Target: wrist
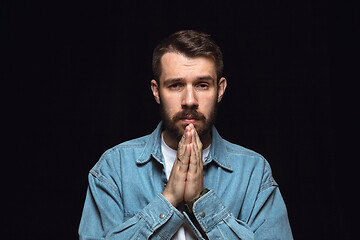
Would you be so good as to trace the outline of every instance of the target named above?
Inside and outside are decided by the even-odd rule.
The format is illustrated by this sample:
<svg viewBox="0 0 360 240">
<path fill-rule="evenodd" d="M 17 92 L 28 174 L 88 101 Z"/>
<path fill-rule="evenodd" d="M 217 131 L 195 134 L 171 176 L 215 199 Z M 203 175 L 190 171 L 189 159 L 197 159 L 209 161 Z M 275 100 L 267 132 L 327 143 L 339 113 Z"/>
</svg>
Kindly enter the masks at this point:
<svg viewBox="0 0 360 240">
<path fill-rule="evenodd" d="M 167 192 L 164 191 L 162 194 L 166 200 L 170 202 L 175 208 L 179 205 L 180 202 L 176 201 L 176 200 L 172 195 L 167 193 Z"/>
<path fill-rule="evenodd" d="M 205 188 L 200 192 L 199 196 L 191 201 L 185 203 L 185 206 L 186 212 L 191 213 L 193 212 L 193 206 L 195 202 L 211 190 Z"/>
</svg>

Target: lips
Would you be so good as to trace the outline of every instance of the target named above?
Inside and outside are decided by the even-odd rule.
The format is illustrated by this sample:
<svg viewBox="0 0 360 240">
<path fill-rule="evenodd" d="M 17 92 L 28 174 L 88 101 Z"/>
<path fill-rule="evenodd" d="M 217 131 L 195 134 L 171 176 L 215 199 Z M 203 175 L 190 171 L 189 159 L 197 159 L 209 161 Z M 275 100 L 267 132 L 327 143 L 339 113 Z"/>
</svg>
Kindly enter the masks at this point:
<svg viewBox="0 0 360 240">
<path fill-rule="evenodd" d="M 191 120 L 191 119 L 195 120 L 199 120 L 199 118 L 193 115 L 187 115 L 181 118 L 182 119 L 187 119 Z"/>
<path fill-rule="evenodd" d="M 204 120 L 205 118 L 203 115 L 195 110 L 190 110 L 186 109 L 188 110 L 184 110 L 181 112 L 177 113 L 173 119 L 174 121 L 178 121 L 179 120 L 187 124 L 194 123 L 200 120 Z"/>
<path fill-rule="evenodd" d="M 184 118 L 180 119 L 180 120 L 188 124 L 193 123 L 194 123 L 199 120 L 195 118 Z"/>
<path fill-rule="evenodd" d="M 187 114 L 184 116 L 180 117 L 180 121 L 181 120 L 185 122 L 189 122 L 189 123 L 198 121 L 199 119 L 198 117 L 191 114 Z"/>
</svg>

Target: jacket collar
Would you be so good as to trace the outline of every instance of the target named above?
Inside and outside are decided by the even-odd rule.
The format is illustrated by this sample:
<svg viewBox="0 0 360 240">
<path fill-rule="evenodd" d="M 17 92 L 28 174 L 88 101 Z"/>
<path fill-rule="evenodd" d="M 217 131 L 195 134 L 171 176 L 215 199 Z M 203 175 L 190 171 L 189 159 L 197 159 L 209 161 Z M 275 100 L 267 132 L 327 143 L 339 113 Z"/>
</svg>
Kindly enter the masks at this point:
<svg viewBox="0 0 360 240">
<path fill-rule="evenodd" d="M 213 125 L 212 130 L 212 142 L 208 158 L 203 165 L 206 165 L 213 161 L 218 165 L 226 170 L 233 171 L 230 160 L 228 156 L 225 144 L 225 140 L 221 138 L 221 137 L 215 127 Z M 146 144 L 142 153 L 136 161 L 137 164 L 144 164 L 151 160 L 151 155 L 155 160 L 164 165 L 164 161 L 163 156 L 161 150 L 161 142 L 162 122 L 160 122 L 155 130 L 148 136 Z"/>
<path fill-rule="evenodd" d="M 232 171 L 233 171 L 229 157 L 227 151 L 225 143 L 225 141 L 219 134 L 214 125 L 212 128 L 212 143 L 210 148 L 210 152 L 207 160 L 204 165 L 206 165 L 212 161 L 216 162 L 219 166 L 227 170 Z"/>
</svg>

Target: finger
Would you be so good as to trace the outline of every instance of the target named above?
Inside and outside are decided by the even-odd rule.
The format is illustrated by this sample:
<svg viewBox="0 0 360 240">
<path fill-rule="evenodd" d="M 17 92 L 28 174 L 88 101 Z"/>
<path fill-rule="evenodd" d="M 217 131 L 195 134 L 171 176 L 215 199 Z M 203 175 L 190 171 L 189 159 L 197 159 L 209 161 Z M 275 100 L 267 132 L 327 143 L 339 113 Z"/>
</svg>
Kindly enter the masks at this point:
<svg viewBox="0 0 360 240">
<path fill-rule="evenodd" d="M 194 129 L 195 133 L 195 140 L 197 145 L 200 150 L 202 150 L 203 145 L 202 144 L 200 137 L 197 131 L 195 130 L 197 129 Z"/>
<path fill-rule="evenodd" d="M 196 137 L 191 139 L 193 140 L 191 141 L 193 142 L 197 145 L 194 147 L 199 148 L 202 150 L 202 146 L 200 138 L 196 130 L 196 129 L 193 124 L 189 124 L 188 127 L 189 125 L 192 134 L 192 137 L 195 136 L 193 137 Z"/>
<path fill-rule="evenodd" d="M 191 153 L 190 144 L 186 144 L 185 148 L 185 152 L 183 156 L 178 156 L 179 159 L 177 161 L 179 165 L 179 171 L 183 172 L 187 172 L 189 167 L 190 155 Z M 180 162 L 179 160 L 180 158 Z"/>
<path fill-rule="evenodd" d="M 178 147 L 177 158 L 174 165 L 178 165 L 179 170 L 183 171 L 187 171 L 188 170 L 188 166 L 190 159 L 190 150 L 188 146 L 190 143 L 192 139 L 191 138 L 191 133 L 190 128 L 188 125 L 185 129 L 184 133 L 181 140 L 180 141 Z"/>
<path fill-rule="evenodd" d="M 195 161 L 194 164 L 197 164 L 198 167 L 200 167 L 202 162 L 202 145 L 198 138 L 199 138 L 197 133 L 195 129 L 195 128 L 191 131 L 193 131 L 193 134 L 192 141 L 194 145 L 194 152 L 192 153 L 195 157 Z"/>
<path fill-rule="evenodd" d="M 177 155 L 182 162 L 182 158 L 183 158 L 186 151 L 186 145 L 190 143 L 191 141 L 192 140 L 188 138 L 190 137 L 188 128 L 187 126 L 182 137 L 180 141 L 179 142 L 178 146 Z"/>
<path fill-rule="evenodd" d="M 191 151 L 189 146 L 191 142 L 192 138 L 191 140 L 191 133 L 190 131 L 186 131 L 185 144 L 185 153 L 183 157 L 183 159 L 181 159 L 184 164 L 189 164 Z"/>
<path fill-rule="evenodd" d="M 191 137 L 192 139 L 191 132 L 191 124 L 190 124 L 186 127 L 185 131 L 186 139 L 186 144 L 190 144 L 192 140 Z"/>
<path fill-rule="evenodd" d="M 189 165 L 188 172 L 193 173 L 195 173 L 197 169 L 197 165 L 196 160 L 195 152 L 193 148 L 194 148 L 194 144 L 192 143 L 188 146 L 190 146 L 190 160 Z"/>
<path fill-rule="evenodd" d="M 185 145 L 186 139 L 186 133 L 185 131 L 181 139 L 178 144 L 178 148 L 177 151 L 178 155 L 183 155 L 185 152 L 186 147 L 185 149 L 185 147 L 186 143 Z"/>
</svg>

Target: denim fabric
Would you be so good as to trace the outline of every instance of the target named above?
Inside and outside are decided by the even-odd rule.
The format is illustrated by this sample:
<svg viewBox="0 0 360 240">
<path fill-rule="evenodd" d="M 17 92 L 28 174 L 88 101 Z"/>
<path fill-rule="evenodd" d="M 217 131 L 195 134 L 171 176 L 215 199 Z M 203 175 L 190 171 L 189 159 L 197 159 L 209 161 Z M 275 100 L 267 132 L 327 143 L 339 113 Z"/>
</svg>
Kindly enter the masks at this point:
<svg viewBox="0 0 360 240">
<path fill-rule="evenodd" d="M 161 151 L 161 122 L 152 134 L 120 144 L 105 152 L 95 166 L 89 172 L 89 184 L 79 229 L 79 235 L 81 240 L 110 239 L 170 239 L 184 222 L 189 222 L 200 240 L 202 235 L 195 228 L 187 214 L 176 209 L 161 195 L 167 183 L 164 168 L 164 161 Z M 209 155 L 204 164 L 204 184 L 210 191 L 194 203 L 193 209 L 195 217 L 209 239 L 293 239 L 287 215 L 287 211 L 277 184 L 273 178 L 269 164 L 262 156 L 252 151 L 222 139 L 214 126 L 212 132 L 212 142 Z"/>
</svg>

